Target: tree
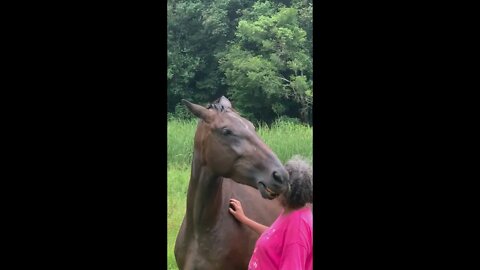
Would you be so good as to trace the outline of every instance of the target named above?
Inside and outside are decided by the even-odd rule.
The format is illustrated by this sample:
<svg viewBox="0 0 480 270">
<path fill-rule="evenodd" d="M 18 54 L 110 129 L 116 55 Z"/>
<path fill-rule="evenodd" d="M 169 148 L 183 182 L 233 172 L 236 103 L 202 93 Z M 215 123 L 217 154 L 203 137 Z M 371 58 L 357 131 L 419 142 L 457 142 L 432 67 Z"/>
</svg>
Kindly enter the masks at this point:
<svg viewBox="0 0 480 270">
<path fill-rule="evenodd" d="M 167 68 L 167 79 L 168 103 L 169 111 L 174 111 L 181 98 L 187 98 L 196 102 L 205 103 L 226 94 L 226 87 L 224 83 L 224 75 L 219 69 L 216 54 L 225 50 L 227 41 L 233 39 L 237 23 L 242 10 L 254 4 L 254 0 L 168 0 L 167 5 L 167 55 L 168 59 Z"/>
<path fill-rule="evenodd" d="M 299 117 L 305 122 L 311 121 L 311 108 L 313 94 L 311 44 L 307 37 L 307 32 L 301 27 L 301 23 L 308 27 L 308 10 L 298 10 L 310 7 L 299 1 L 292 7 L 288 7 L 268 1 L 257 1 L 251 9 L 246 10 L 238 24 L 234 42 L 229 45 L 227 52 L 221 55 L 220 66 L 224 73 L 229 88 L 228 93 L 236 103 L 240 110 L 245 112 L 251 117 L 270 120 L 283 114 Z M 302 21 L 298 20 L 301 14 Z"/>
<path fill-rule="evenodd" d="M 312 93 L 312 67 L 311 63 L 312 45 L 312 0 L 259 1 L 251 0 L 167 0 L 167 48 L 168 64 L 167 70 L 168 112 L 175 112 L 181 99 L 186 98 L 196 102 L 205 104 L 223 95 L 229 96 L 237 108 L 248 117 L 261 121 L 270 122 L 279 117 L 284 115 L 310 121 Z"/>
</svg>

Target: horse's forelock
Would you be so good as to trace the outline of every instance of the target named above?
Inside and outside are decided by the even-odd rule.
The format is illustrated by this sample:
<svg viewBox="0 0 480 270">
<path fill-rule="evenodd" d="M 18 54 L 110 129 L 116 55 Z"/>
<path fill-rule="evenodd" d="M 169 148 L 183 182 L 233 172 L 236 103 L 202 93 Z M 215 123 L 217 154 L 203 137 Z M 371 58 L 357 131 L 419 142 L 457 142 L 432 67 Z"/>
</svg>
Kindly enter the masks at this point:
<svg viewBox="0 0 480 270">
<path fill-rule="evenodd" d="M 226 107 L 221 104 L 217 103 L 212 103 L 207 106 L 207 109 L 213 109 L 217 111 L 222 113 L 227 112 L 233 112 L 240 116 L 240 114 L 234 109 L 230 107 Z"/>
</svg>

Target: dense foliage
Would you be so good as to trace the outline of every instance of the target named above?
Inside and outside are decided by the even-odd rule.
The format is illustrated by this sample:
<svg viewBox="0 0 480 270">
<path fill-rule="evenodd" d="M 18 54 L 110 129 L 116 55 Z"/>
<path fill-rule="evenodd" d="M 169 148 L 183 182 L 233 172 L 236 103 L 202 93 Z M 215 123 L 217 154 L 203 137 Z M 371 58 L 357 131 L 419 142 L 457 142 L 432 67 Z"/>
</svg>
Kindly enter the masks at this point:
<svg viewBox="0 0 480 270">
<path fill-rule="evenodd" d="M 312 61 L 312 0 L 271 1 L 257 0 L 168 0 L 167 5 L 168 25 L 167 50 L 168 62 L 167 75 L 168 111 L 181 118 L 189 118 L 180 104 L 180 99 L 185 98 L 200 104 L 206 104 L 223 95 L 227 96 L 237 110 L 252 121 L 272 122 L 278 118 L 297 118 L 310 124 L 313 92 Z"/>
</svg>

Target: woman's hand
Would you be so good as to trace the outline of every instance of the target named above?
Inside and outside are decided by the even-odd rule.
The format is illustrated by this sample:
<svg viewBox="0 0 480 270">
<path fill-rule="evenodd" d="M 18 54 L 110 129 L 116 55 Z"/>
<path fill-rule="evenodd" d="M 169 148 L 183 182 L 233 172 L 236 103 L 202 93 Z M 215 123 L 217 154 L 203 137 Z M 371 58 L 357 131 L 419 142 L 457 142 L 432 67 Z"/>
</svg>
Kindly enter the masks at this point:
<svg viewBox="0 0 480 270">
<path fill-rule="evenodd" d="M 243 209 L 241 205 L 241 202 L 235 199 L 230 199 L 230 205 L 229 212 L 239 221 L 243 223 L 244 223 L 247 218 L 244 213 Z"/>
<path fill-rule="evenodd" d="M 239 201 L 235 199 L 230 199 L 230 206 L 229 211 L 237 220 L 245 225 L 259 234 L 262 234 L 268 227 L 254 221 L 250 219 L 245 215 L 242 207 L 240 201 Z"/>
</svg>

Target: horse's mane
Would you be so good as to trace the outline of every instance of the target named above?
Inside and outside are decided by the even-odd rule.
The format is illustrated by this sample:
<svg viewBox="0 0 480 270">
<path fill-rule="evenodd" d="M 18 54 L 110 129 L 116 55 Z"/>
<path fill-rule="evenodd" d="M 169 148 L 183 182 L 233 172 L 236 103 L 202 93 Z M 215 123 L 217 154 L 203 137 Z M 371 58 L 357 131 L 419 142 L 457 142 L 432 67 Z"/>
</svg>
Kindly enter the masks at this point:
<svg viewBox="0 0 480 270">
<path fill-rule="evenodd" d="M 226 107 L 221 104 L 217 103 L 212 103 L 207 106 L 207 109 L 213 109 L 219 112 L 224 112 L 228 109 Z"/>
<path fill-rule="evenodd" d="M 226 107 L 223 105 L 219 103 L 220 99 L 220 98 L 211 103 L 207 106 L 207 109 L 213 109 L 219 112 L 226 112 L 231 111 L 236 113 L 239 114 L 237 111 L 230 107 Z"/>
</svg>

